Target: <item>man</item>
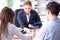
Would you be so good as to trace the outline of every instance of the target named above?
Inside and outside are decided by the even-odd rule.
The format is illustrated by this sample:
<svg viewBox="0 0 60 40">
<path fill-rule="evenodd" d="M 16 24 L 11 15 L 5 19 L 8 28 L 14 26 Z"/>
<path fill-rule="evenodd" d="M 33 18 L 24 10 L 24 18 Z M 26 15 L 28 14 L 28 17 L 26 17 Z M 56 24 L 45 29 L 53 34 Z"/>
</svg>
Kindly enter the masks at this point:
<svg viewBox="0 0 60 40">
<path fill-rule="evenodd" d="M 32 29 L 36 28 L 40 28 L 42 25 L 42 23 L 40 23 L 40 24 L 36 26 L 37 25 L 34 26 L 33 24 L 37 22 L 41 22 L 40 17 L 39 17 L 37 12 L 34 10 L 32 10 L 32 5 L 30 1 L 26 1 L 26 3 L 25 1 L 23 5 L 24 9 L 18 12 L 17 17 L 18 23 L 20 24 L 20 28 L 21 27 L 34 28 Z"/>
<path fill-rule="evenodd" d="M 60 18 L 59 20 L 58 16 L 60 9 L 60 4 L 56 2 L 52 1 L 54 2 L 49 2 L 47 5 L 47 11 L 48 13 L 46 15 L 48 22 L 46 26 L 45 27 L 41 27 L 37 34 L 36 34 L 35 38 L 32 39 L 35 40 L 60 40 Z"/>
</svg>

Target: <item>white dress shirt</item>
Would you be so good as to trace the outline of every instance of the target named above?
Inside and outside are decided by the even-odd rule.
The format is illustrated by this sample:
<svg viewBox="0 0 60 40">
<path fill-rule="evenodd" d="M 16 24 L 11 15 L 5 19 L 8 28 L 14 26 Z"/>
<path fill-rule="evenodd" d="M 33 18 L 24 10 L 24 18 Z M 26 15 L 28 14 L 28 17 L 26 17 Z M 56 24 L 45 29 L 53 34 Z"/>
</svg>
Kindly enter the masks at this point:
<svg viewBox="0 0 60 40">
<path fill-rule="evenodd" d="M 29 12 L 28 16 L 26 13 L 27 21 L 28 22 L 29 22 L 30 14 Z"/>
</svg>

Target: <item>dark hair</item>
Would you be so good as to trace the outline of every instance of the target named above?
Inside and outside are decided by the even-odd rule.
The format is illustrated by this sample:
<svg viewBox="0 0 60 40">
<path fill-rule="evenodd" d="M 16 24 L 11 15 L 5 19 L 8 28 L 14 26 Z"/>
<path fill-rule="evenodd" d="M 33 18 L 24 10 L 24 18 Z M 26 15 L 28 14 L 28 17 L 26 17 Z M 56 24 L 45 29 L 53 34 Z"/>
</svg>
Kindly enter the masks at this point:
<svg viewBox="0 0 60 40">
<path fill-rule="evenodd" d="M 48 8 L 51 12 L 53 16 L 54 15 L 58 16 L 60 9 L 60 4 L 54 1 L 53 2 L 49 2 L 47 5 L 47 10 Z"/>
<path fill-rule="evenodd" d="M 4 36 L 5 34 L 6 38 L 8 34 L 8 27 L 7 26 L 9 22 L 12 23 L 13 23 L 13 18 L 15 14 L 14 14 L 13 10 L 7 7 L 4 7 L 1 12 L 1 20 L 0 31 L 0 40 L 1 40 L 1 36 L 2 32 Z"/>
<path fill-rule="evenodd" d="M 28 5 L 32 6 L 32 5 L 31 1 L 26 1 L 23 3 L 23 7 L 24 5 Z"/>
</svg>

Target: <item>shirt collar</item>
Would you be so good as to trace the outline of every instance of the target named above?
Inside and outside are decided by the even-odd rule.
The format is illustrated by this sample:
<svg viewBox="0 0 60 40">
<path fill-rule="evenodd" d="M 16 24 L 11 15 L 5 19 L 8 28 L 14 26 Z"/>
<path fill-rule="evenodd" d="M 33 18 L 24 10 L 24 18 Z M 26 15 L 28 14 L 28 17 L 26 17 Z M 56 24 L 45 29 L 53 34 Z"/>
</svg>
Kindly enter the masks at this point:
<svg viewBox="0 0 60 40">
<path fill-rule="evenodd" d="M 59 20 L 59 18 L 57 17 L 54 18 L 49 21 L 49 24 L 55 22 Z"/>
</svg>

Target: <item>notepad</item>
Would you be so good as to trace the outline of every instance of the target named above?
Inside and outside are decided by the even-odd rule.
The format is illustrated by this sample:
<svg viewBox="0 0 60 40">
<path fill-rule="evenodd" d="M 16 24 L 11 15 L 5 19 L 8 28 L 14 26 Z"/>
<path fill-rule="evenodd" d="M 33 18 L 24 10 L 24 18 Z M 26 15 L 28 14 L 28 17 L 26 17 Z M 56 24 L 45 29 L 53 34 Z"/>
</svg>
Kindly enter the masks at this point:
<svg viewBox="0 0 60 40">
<path fill-rule="evenodd" d="M 33 23 L 33 26 L 38 26 L 42 24 L 42 22 L 37 22 Z"/>
</svg>

